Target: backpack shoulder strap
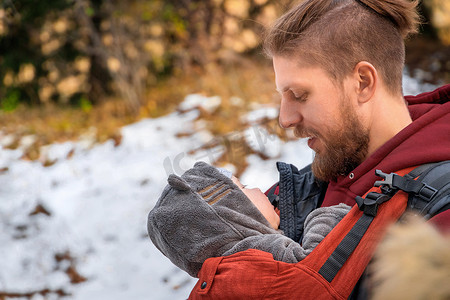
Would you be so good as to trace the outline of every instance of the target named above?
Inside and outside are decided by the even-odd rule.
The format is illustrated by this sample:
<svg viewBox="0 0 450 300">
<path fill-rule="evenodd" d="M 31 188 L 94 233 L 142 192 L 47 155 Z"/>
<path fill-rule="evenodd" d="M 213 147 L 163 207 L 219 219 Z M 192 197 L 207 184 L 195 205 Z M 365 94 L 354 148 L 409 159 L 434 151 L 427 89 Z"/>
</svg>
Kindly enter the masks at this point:
<svg viewBox="0 0 450 300">
<path fill-rule="evenodd" d="M 371 236 L 371 244 L 376 235 L 378 240 L 388 226 L 402 215 L 407 206 L 409 195 L 413 195 L 422 199 L 427 199 L 427 205 L 438 199 L 436 195 L 448 195 L 450 192 L 450 163 L 429 164 L 403 170 L 397 173 L 386 174 L 377 169 L 376 174 L 385 180 L 375 182 L 374 188 L 363 197 L 356 197 L 357 206 L 363 213 L 358 219 L 321 266 L 318 272 L 321 275 L 329 282 L 333 282 L 339 286 L 338 282 L 346 278 L 341 275 L 337 282 L 335 280 L 341 273 L 349 271 L 342 267 L 346 264 L 354 266 L 356 256 L 364 257 L 368 264 L 377 243 L 373 243 L 372 247 L 363 246 L 365 254 L 361 252 L 360 245 L 362 240 L 367 240 L 367 235 Z M 391 198 L 395 199 L 396 204 L 391 203 L 383 209 L 383 215 L 381 218 L 377 216 L 381 204 L 388 201 L 392 202 Z M 427 175 L 436 172 L 437 165 L 447 169 L 439 171 L 440 176 L 433 176 Z M 441 186 L 447 187 L 448 183 L 448 189 L 446 193 L 440 190 Z M 366 265 L 362 262 L 358 262 L 364 270 Z M 383 221 L 382 219 L 387 216 L 391 216 Z M 419 180 L 426 177 L 427 181 Z M 444 197 L 447 202 L 450 197 Z M 428 180 L 432 177 L 435 180 Z"/>
<path fill-rule="evenodd" d="M 450 161 L 443 161 L 443 162 L 428 164 L 420 166 L 404 176 L 400 176 L 394 173 L 386 174 L 378 170 L 376 172 L 377 175 L 382 177 L 386 180 L 376 182 L 374 186 L 380 186 L 386 190 L 396 191 L 401 190 L 409 194 L 407 208 L 421 215 L 426 219 L 428 219 L 450 207 Z"/>
<path fill-rule="evenodd" d="M 413 210 L 424 216 L 425 219 L 429 219 L 437 214 L 450 208 L 450 161 L 444 161 L 442 162 L 426 165 L 422 172 L 415 177 L 417 177 L 416 181 L 424 183 L 436 191 L 429 197 L 424 197 L 419 194 L 411 193 L 408 199 L 408 209 Z"/>
</svg>

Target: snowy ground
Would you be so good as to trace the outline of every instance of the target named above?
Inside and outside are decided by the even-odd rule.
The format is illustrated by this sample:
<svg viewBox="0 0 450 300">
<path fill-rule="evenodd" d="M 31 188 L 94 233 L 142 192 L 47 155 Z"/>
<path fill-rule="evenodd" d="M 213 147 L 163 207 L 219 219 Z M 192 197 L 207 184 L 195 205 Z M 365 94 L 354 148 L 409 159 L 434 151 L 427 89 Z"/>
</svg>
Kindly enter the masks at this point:
<svg viewBox="0 0 450 300">
<path fill-rule="evenodd" d="M 196 280 L 176 268 L 151 243 L 146 234 L 146 219 L 148 211 L 152 208 L 165 184 L 168 173 L 180 174 L 198 160 L 212 162 L 223 150 L 220 146 L 216 149 L 188 154 L 190 150 L 196 149 L 214 138 L 194 121 L 199 112 L 195 108 L 185 113 L 173 113 L 160 118 L 143 120 L 122 129 L 123 141 L 115 148 L 113 141 L 87 148 L 84 142 L 53 144 L 46 149 L 48 158 L 58 160 L 51 167 L 43 167 L 41 162 L 21 161 L 21 150 L 0 150 L 0 299 L 3 293 L 15 294 L 15 299 L 27 299 L 25 295 L 33 295 L 32 299 L 142 299 L 186 299 Z M 264 190 L 277 180 L 275 161 L 286 161 L 301 167 L 312 161 L 312 154 L 303 141 L 283 143 L 275 136 L 271 136 L 261 128 L 255 125 L 249 127 L 243 134 L 254 149 L 265 153 L 271 159 L 263 160 L 256 155 L 248 155 L 249 166 L 241 177 L 241 181 L 251 186 L 257 186 Z M 197 95 L 189 95 L 180 107 L 185 110 L 199 105 L 206 109 L 212 109 L 221 102 L 217 97 L 208 99 Z M 422 86 L 415 80 L 405 77 L 405 94 L 413 94 L 433 89 L 429 86 Z M 264 116 L 276 118 L 276 108 L 259 108 L 248 115 L 248 120 L 253 122 Z M 194 133 L 188 137 L 175 137 L 181 131 Z M 44 208 L 35 212 L 39 205 Z"/>
</svg>

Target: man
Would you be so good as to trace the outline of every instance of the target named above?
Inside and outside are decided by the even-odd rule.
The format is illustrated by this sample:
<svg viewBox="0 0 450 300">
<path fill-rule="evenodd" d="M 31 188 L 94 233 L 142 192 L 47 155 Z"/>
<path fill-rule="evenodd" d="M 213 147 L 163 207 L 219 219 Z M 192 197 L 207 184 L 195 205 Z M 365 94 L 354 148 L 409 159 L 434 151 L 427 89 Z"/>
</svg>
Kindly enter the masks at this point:
<svg viewBox="0 0 450 300">
<path fill-rule="evenodd" d="M 314 177 L 329 183 L 315 188 L 308 169 L 300 171 L 295 186 L 301 188 L 299 198 L 292 204 L 294 213 L 289 222 L 283 222 L 286 217 L 281 216 L 280 228 L 284 231 L 293 232 L 291 237 L 298 240 L 300 231 L 291 229 L 302 225 L 294 218 L 301 219 L 297 205 L 303 198 L 314 197 L 323 207 L 344 203 L 355 206 L 355 197 L 365 195 L 380 178 L 374 174 L 378 168 L 386 173 L 397 172 L 404 169 L 435 162 L 450 160 L 450 84 L 433 92 L 405 99 L 402 94 L 402 72 L 404 64 L 404 38 L 417 31 L 418 17 L 416 10 L 417 3 L 409 0 L 306 0 L 282 16 L 269 31 L 265 40 L 265 50 L 273 60 L 277 89 L 281 95 L 279 122 L 283 128 L 293 127 L 298 138 L 308 138 L 308 144 L 316 153 L 311 169 Z M 248 271 L 248 277 L 235 273 L 244 283 L 233 287 L 241 291 L 269 285 L 281 292 L 282 287 L 257 276 L 257 268 L 254 263 L 245 264 L 245 259 L 233 258 L 238 270 L 242 270 L 244 265 L 255 272 Z M 428 221 L 445 231 L 450 227 L 450 210 L 443 210 Z M 216 273 L 211 289 L 220 290 L 231 283 L 224 276 Z M 302 298 L 301 285 L 298 290 L 291 291 L 292 298 Z M 218 268 L 203 267 L 200 275 L 213 272 Z M 356 289 L 351 297 L 357 298 L 363 295 Z M 190 297 L 196 297 L 200 294 L 195 288 Z M 232 278 L 234 272 L 230 271 L 226 275 Z M 325 195 L 316 189 L 326 189 Z"/>
<path fill-rule="evenodd" d="M 327 206 L 341 202 L 353 205 L 355 197 L 368 191 L 376 179 L 374 169 L 392 172 L 408 167 L 450 159 L 450 127 L 446 126 L 449 104 L 431 106 L 420 102 L 444 102 L 448 101 L 449 88 L 445 87 L 422 100 L 411 98 L 409 107 L 402 94 L 402 72 L 404 64 L 404 37 L 417 31 L 417 20 L 416 3 L 408 0 L 385 1 L 371 0 L 348 0 L 342 1 L 312 0 L 304 2 L 281 17 L 267 35 L 265 42 L 265 50 L 273 59 L 277 89 L 282 95 L 279 115 L 280 125 L 285 128 L 294 127 L 297 136 L 309 138 L 308 145 L 317 153 L 311 167 L 315 177 L 329 183 L 323 205 Z M 439 215 L 440 221 L 450 225 L 448 218 Z M 422 116 L 421 122 L 412 122 Z"/>
</svg>

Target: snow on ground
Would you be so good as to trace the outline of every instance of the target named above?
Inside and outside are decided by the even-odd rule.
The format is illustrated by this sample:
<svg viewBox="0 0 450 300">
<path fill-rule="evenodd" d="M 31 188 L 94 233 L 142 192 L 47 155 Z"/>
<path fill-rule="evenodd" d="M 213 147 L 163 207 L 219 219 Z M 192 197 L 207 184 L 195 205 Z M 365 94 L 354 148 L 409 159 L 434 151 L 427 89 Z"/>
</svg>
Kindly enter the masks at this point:
<svg viewBox="0 0 450 300">
<path fill-rule="evenodd" d="M 220 148 L 189 153 L 213 138 L 210 133 L 201 128 L 201 123 L 195 120 L 198 115 L 197 105 L 210 110 L 220 104 L 220 98 L 206 98 L 199 95 L 189 95 L 180 106 L 184 113 L 176 112 L 160 118 L 143 120 L 122 129 L 123 141 L 117 148 L 111 140 L 88 149 L 82 141 L 50 145 L 46 150 L 50 160 L 56 159 L 56 163 L 49 167 L 43 167 L 41 163 L 21 160 L 21 150 L 0 150 L 0 202 L 0 292 L 25 294 L 48 289 L 46 297 L 35 293 L 32 299 L 59 299 L 58 292 L 68 294 L 67 299 L 186 299 L 196 281 L 175 267 L 151 244 L 146 231 L 146 216 L 157 200 L 170 172 L 180 174 L 199 160 L 212 163 L 222 152 Z M 278 180 L 275 161 L 286 161 L 301 167 L 311 162 L 313 155 L 303 141 L 283 142 L 256 125 L 251 125 L 244 133 L 247 142 L 253 149 L 264 153 L 269 159 L 263 160 L 255 154 L 247 156 L 249 166 L 241 177 L 242 182 L 265 190 Z M 276 108 L 264 107 L 248 114 L 247 120 L 254 123 L 263 118 L 276 118 Z M 429 85 L 425 88 L 416 81 L 405 76 L 405 95 L 432 89 Z M 87 279 L 79 284 L 72 283 L 67 271 L 72 266 L 75 273 Z M 40 204 L 46 213 L 33 214 Z M 179 132 L 192 134 L 176 137 Z"/>
</svg>

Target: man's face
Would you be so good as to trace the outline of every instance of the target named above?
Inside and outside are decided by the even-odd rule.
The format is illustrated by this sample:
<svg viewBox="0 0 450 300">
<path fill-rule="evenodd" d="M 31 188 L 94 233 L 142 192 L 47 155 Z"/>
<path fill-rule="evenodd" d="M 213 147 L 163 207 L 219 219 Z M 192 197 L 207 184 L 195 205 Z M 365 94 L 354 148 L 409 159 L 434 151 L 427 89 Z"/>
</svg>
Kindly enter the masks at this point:
<svg viewBox="0 0 450 300">
<path fill-rule="evenodd" d="M 369 139 L 368 131 L 359 120 L 350 98 L 344 91 L 345 82 L 340 86 L 336 85 L 321 67 L 300 66 L 297 60 L 275 56 L 273 62 L 276 78 L 276 86 L 281 96 L 279 123 L 284 128 L 293 127 L 297 137 L 302 138 L 308 138 L 308 145 L 316 154 L 312 165 L 312 169 L 316 177 L 325 181 L 334 180 L 341 174 L 347 174 L 363 161 L 367 155 Z"/>
</svg>

